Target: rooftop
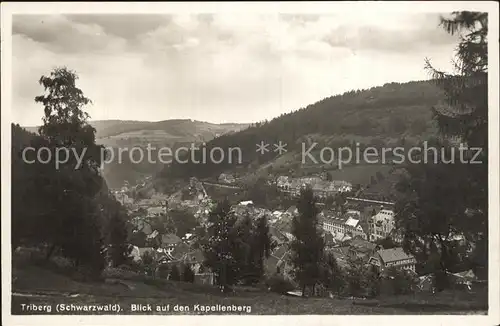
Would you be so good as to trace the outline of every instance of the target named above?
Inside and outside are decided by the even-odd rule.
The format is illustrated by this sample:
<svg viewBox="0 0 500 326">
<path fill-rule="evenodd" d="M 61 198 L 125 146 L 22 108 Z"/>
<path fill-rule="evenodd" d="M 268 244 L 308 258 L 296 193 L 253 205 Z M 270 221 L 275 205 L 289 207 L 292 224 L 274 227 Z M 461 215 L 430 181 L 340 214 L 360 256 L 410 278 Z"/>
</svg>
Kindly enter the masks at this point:
<svg viewBox="0 0 500 326">
<path fill-rule="evenodd" d="M 346 220 L 345 224 L 352 227 L 356 227 L 359 223 L 359 220 L 357 219 L 355 219 L 351 217 L 350 217 Z"/>
<path fill-rule="evenodd" d="M 385 249 L 379 250 L 378 253 L 380 257 L 384 263 L 393 262 L 408 259 L 413 259 L 414 257 L 415 256 L 405 253 L 404 250 L 400 247 L 395 247 L 397 248 Z"/>
<path fill-rule="evenodd" d="M 181 240 L 177 235 L 176 235 L 171 233 L 169 234 L 163 234 L 162 237 L 162 243 L 165 244 L 176 244 L 182 241 Z"/>
</svg>

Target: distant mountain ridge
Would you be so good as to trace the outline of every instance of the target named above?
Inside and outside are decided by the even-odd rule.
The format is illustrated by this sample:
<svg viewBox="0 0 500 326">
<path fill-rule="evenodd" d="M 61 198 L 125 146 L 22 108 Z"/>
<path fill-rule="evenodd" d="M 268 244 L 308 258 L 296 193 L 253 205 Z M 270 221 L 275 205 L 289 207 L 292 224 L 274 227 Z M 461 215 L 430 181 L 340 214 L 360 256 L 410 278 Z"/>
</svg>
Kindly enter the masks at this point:
<svg viewBox="0 0 500 326">
<path fill-rule="evenodd" d="M 88 122 L 96 129 L 96 142 L 107 147 L 118 148 L 131 148 L 136 147 L 145 148 L 149 145 L 154 148 L 167 147 L 174 148 L 193 143 L 203 143 L 225 134 L 239 131 L 249 126 L 248 124 L 228 123 L 218 124 L 188 119 L 174 119 L 159 121 L 111 120 L 96 120 Z M 161 163 L 151 163 L 146 160 L 136 164 L 131 162 L 125 154 L 121 162 L 112 162 L 104 167 L 103 176 L 111 188 L 121 187 L 125 181 L 134 184 L 146 176 L 151 175 L 159 171 L 162 167 Z M 38 134 L 38 127 L 22 127 L 28 131 Z"/>
<path fill-rule="evenodd" d="M 163 130 L 172 132 L 177 135 L 182 136 L 188 135 L 198 129 L 201 131 L 217 131 L 223 133 L 230 131 L 237 131 L 249 126 L 249 124 L 237 123 L 224 123 L 218 124 L 188 119 L 174 119 L 158 121 L 123 120 L 122 120 L 94 120 L 89 122 L 96 130 L 96 138 L 99 139 L 107 137 L 116 136 L 122 133 L 144 130 Z M 31 132 L 38 133 L 38 127 L 29 126 L 23 128 Z"/>
<path fill-rule="evenodd" d="M 238 160 L 235 156 L 232 161 L 226 160 L 219 164 L 196 164 L 191 162 L 166 166 L 158 177 L 160 184 L 172 179 L 192 177 L 202 178 L 212 178 L 218 176 L 221 172 L 258 173 L 262 175 L 281 174 L 300 176 L 304 174 L 332 171 L 334 178 L 362 184 L 368 183 L 378 167 L 372 164 L 353 166 L 351 174 L 347 168 L 340 169 L 334 164 L 305 164 L 301 162 L 302 145 L 317 143 L 317 150 L 312 152 L 317 158 L 321 147 L 339 148 L 354 145 L 359 143 L 366 147 L 391 147 L 415 143 L 436 135 L 437 129 L 432 112 L 432 108 L 441 105 L 445 98 L 443 91 L 432 81 L 413 81 L 406 83 L 390 83 L 364 90 L 354 90 L 326 98 L 308 106 L 267 121 L 256 123 L 243 130 L 218 137 L 207 143 L 206 150 L 217 147 L 228 148 L 238 146 L 244 154 L 242 163 L 234 164 Z M 279 155 L 272 149 L 280 142 L 286 144 L 286 154 Z M 256 153 L 256 147 L 261 141 L 270 145 L 265 153 Z M 386 165 L 377 165 L 387 171 L 390 166 Z M 194 157 L 198 162 L 201 157 Z"/>
</svg>

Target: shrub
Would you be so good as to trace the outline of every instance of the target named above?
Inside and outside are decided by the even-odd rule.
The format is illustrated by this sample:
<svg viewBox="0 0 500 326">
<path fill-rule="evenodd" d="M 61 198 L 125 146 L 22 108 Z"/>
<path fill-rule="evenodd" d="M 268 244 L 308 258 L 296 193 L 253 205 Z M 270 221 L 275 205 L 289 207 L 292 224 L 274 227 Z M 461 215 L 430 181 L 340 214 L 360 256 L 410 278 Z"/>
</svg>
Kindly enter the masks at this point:
<svg viewBox="0 0 500 326">
<path fill-rule="evenodd" d="M 272 277 L 267 281 L 267 283 L 268 289 L 273 292 L 281 294 L 285 294 L 290 291 L 294 290 L 294 286 L 291 282 L 290 280 L 284 278 L 284 277 L 280 275 L 276 275 Z"/>
<path fill-rule="evenodd" d="M 195 275 L 190 266 L 186 265 L 184 265 L 182 273 L 182 279 L 184 282 L 188 282 L 193 283 L 195 278 Z"/>
<path fill-rule="evenodd" d="M 173 265 L 169 275 L 169 280 L 176 281 L 180 281 L 180 275 L 178 267 L 175 265 Z"/>
<path fill-rule="evenodd" d="M 407 294 L 411 293 L 415 291 L 415 283 L 414 279 L 412 275 L 405 271 L 394 269 L 390 269 L 388 272 L 388 276 L 392 289 L 393 294 L 397 295 L 402 294 Z"/>
<path fill-rule="evenodd" d="M 111 278 L 127 280 L 135 278 L 137 275 L 137 273 L 129 269 L 126 269 L 109 267 L 103 270 L 102 276 L 105 278 Z M 126 265 L 122 266 L 125 267 Z"/>
<path fill-rule="evenodd" d="M 158 273 L 158 277 L 164 279 L 168 279 L 170 273 L 170 269 L 168 265 L 164 264 L 163 264 L 159 266 L 157 271 Z"/>
</svg>

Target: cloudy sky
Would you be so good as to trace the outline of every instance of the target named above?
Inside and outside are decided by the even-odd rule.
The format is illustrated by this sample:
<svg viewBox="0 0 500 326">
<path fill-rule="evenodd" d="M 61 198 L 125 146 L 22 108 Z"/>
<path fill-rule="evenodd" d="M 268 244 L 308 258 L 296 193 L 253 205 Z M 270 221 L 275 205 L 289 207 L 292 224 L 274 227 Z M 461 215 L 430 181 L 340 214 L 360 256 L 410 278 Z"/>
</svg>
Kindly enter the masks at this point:
<svg viewBox="0 0 500 326">
<path fill-rule="evenodd" d="M 214 122 L 249 122 L 267 119 L 295 110 L 329 96 L 353 89 L 363 89 L 395 81 L 400 82 L 429 79 L 424 69 L 424 58 L 430 57 L 435 66 L 449 70 L 456 40 L 438 27 L 439 14 L 375 14 L 369 13 L 344 14 L 332 15 L 250 14 L 190 15 L 61 15 L 53 16 L 27 15 L 13 15 L 12 63 L 13 119 L 23 125 L 38 125 L 41 121 L 42 107 L 32 99 L 43 91 L 36 81 L 56 66 L 66 66 L 80 75 L 79 86 L 94 103 L 87 109 L 93 120 L 110 119 L 145 120 L 154 121 L 177 118 L 186 118 Z"/>
</svg>

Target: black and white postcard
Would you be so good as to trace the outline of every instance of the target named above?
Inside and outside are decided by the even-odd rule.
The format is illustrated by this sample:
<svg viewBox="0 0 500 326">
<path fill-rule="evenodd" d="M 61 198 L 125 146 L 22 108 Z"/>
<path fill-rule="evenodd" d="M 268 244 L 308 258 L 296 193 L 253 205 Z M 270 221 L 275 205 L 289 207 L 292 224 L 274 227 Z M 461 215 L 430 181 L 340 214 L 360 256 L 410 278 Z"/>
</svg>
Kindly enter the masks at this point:
<svg viewBox="0 0 500 326">
<path fill-rule="evenodd" d="M 196 324 L 340 324 L 499 325 L 499 213 L 498 2 L 418 2 L 232 2 L 2 3 L 1 29 L 2 81 L 2 306 L 4 325 L 77 324 L 81 325 Z"/>
</svg>

